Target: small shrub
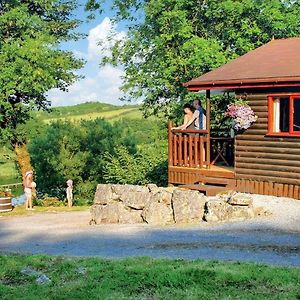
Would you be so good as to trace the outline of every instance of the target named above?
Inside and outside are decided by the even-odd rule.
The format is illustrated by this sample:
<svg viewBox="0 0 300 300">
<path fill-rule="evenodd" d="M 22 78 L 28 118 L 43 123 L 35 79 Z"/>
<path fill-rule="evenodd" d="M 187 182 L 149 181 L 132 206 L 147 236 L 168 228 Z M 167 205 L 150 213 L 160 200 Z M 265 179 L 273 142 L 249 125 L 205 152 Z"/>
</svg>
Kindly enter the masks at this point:
<svg viewBox="0 0 300 300">
<path fill-rule="evenodd" d="M 34 205 L 36 205 L 46 207 L 54 207 L 65 206 L 65 202 L 56 197 L 50 197 L 46 194 L 45 194 L 42 199 L 36 199 Z"/>
</svg>

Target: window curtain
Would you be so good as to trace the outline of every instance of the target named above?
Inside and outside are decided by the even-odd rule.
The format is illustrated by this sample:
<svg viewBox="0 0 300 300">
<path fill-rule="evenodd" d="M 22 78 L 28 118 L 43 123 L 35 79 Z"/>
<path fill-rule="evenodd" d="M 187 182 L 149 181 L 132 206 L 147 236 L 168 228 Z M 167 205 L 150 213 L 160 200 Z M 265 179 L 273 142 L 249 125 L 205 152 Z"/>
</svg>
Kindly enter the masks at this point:
<svg viewBox="0 0 300 300">
<path fill-rule="evenodd" d="M 275 98 L 273 104 L 273 132 L 280 132 L 280 100 L 279 98 Z"/>
</svg>

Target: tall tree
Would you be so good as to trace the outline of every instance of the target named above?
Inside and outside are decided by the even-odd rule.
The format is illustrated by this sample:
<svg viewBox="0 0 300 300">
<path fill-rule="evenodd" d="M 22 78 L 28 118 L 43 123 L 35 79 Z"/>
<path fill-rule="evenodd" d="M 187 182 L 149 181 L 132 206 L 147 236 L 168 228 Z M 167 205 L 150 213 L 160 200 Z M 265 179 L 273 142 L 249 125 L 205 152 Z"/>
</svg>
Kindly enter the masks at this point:
<svg viewBox="0 0 300 300">
<path fill-rule="evenodd" d="M 128 26 L 127 38 L 122 40 L 111 37 L 111 55 L 103 58 L 102 63 L 116 65 L 120 64 L 125 68 L 124 82 L 122 88 L 127 94 L 127 99 L 143 98 L 145 111 L 151 114 L 164 110 L 166 114 L 170 113 L 174 104 L 187 99 L 187 92 L 182 83 L 213 69 L 236 57 L 245 53 L 267 42 L 273 38 L 282 38 L 300 35 L 299 0 L 208 0 L 112 0 L 112 8 L 115 13 L 114 18 L 115 23 L 121 21 Z M 86 8 L 92 11 L 101 11 L 105 0 L 88 0 Z"/>
<path fill-rule="evenodd" d="M 71 52 L 60 50 L 60 43 L 67 40 L 78 39 L 82 36 L 74 31 L 80 22 L 73 19 L 72 12 L 76 7 L 76 0 L 2 0 L 0 4 L 0 140 L 7 139 L 15 143 L 17 139 L 16 126 L 28 120 L 31 109 L 46 109 L 50 104 L 45 95 L 46 92 L 53 88 L 64 90 L 79 77 L 73 71 L 83 66 L 83 61 L 75 58 Z"/>
</svg>

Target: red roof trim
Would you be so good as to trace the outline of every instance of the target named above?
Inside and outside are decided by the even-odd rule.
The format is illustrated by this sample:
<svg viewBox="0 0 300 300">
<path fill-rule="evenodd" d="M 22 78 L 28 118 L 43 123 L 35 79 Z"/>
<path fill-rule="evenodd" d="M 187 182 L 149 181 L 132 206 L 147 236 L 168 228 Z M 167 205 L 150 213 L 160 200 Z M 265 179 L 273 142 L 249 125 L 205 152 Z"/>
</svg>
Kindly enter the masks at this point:
<svg viewBox="0 0 300 300">
<path fill-rule="evenodd" d="M 187 87 L 190 86 L 198 86 L 202 85 L 209 86 L 209 85 L 213 86 L 222 84 L 226 85 L 227 84 L 236 85 L 234 84 L 240 85 L 245 83 L 258 84 L 266 82 L 270 83 L 287 82 L 285 83 L 291 82 L 295 82 L 299 81 L 300 83 L 300 77 L 287 77 L 275 78 L 277 77 L 272 78 L 268 77 L 270 78 L 252 79 L 243 79 L 227 80 L 207 81 L 202 81 L 199 85 L 199 81 L 197 84 L 197 80 L 193 80 L 182 84 Z"/>
<path fill-rule="evenodd" d="M 191 91 L 207 90 L 228 89 L 236 89 L 257 88 L 264 88 L 285 87 L 291 87 L 296 86 L 300 87 L 300 81 L 292 83 L 289 82 L 285 83 L 261 83 L 263 84 L 256 83 L 250 84 L 252 83 L 246 84 L 241 83 L 239 84 L 227 84 L 229 85 L 224 84 L 204 85 L 205 84 L 201 85 L 188 86 L 188 90 Z"/>
</svg>

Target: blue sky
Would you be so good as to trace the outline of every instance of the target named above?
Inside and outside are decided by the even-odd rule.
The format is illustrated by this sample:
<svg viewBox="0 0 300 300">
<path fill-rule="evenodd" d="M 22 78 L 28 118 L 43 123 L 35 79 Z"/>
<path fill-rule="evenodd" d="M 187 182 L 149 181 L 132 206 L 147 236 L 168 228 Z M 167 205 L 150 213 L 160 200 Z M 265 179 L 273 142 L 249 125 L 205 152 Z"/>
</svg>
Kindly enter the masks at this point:
<svg viewBox="0 0 300 300">
<path fill-rule="evenodd" d="M 89 101 L 96 101 L 121 105 L 126 103 L 117 100 L 122 94 L 119 88 L 122 82 L 121 78 L 123 71 L 121 67 L 116 68 L 111 66 L 100 67 L 99 64 L 101 57 L 103 54 L 97 44 L 99 40 L 106 41 L 106 37 L 113 31 L 117 34 L 117 38 L 123 38 L 126 34 L 124 30 L 119 26 L 113 26 L 110 20 L 111 14 L 107 6 L 105 13 L 101 15 L 96 14 L 96 18 L 92 22 L 87 22 L 87 14 L 84 9 L 85 0 L 78 0 L 81 6 L 75 11 L 75 17 L 84 21 L 77 31 L 87 34 L 86 38 L 76 42 L 74 41 L 62 44 L 62 49 L 73 51 L 76 56 L 84 58 L 87 62 L 84 68 L 76 72 L 86 77 L 70 86 L 68 92 L 63 92 L 55 89 L 48 92 L 48 98 L 51 102 L 53 106 L 63 106 L 72 105 Z"/>
</svg>

